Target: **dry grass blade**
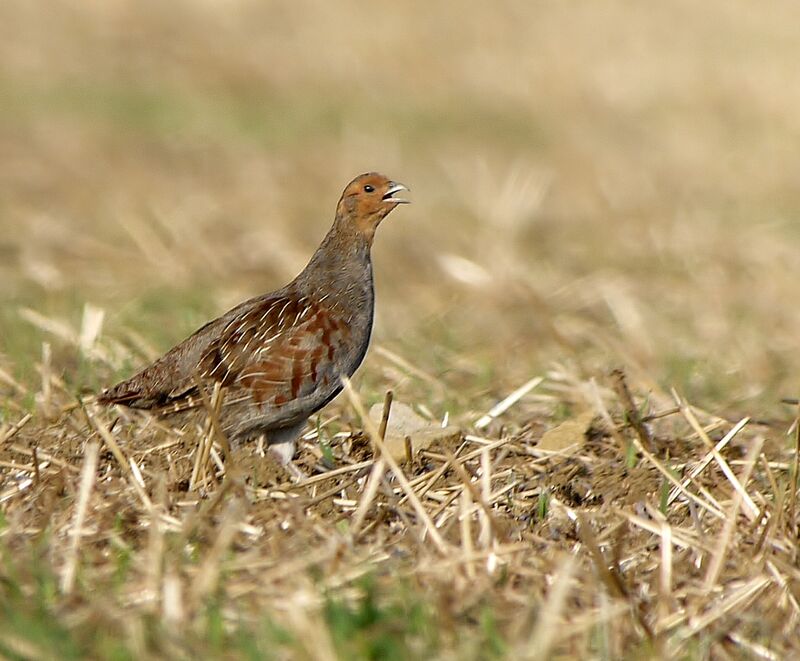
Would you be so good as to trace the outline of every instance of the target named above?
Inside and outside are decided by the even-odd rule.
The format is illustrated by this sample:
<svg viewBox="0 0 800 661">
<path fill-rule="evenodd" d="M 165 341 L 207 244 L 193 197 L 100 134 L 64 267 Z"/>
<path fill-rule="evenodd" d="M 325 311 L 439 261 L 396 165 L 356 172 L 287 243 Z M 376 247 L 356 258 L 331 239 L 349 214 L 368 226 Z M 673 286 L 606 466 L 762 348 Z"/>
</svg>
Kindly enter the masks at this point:
<svg viewBox="0 0 800 661">
<path fill-rule="evenodd" d="M 737 422 L 734 426 L 714 447 L 717 453 L 730 443 L 736 436 L 748 423 L 750 419 L 746 417 Z M 714 452 L 708 452 L 704 458 L 693 468 L 688 477 L 681 482 L 682 487 L 687 487 L 691 482 L 695 478 L 708 466 L 714 457 Z M 671 492 L 668 499 L 668 504 L 670 504 L 681 494 L 680 490 L 676 487 Z"/>
<path fill-rule="evenodd" d="M 196 378 L 197 385 L 206 413 L 206 418 L 203 431 L 198 440 L 195 453 L 195 462 L 190 481 L 190 491 L 205 487 L 208 478 L 207 474 L 214 440 L 219 442 L 224 450 L 226 458 L 232 461 L 230 447 L 219 422 L 219 412 L 223 403 L 224 395 L 224 390 L 219 382 L 215 382 L 210 402 L 206 394 L 202 383 Z"/>
<path fill-rule="evenodd" d="M 352 521 L 350 529 L 353 537 L 357 537 L 372 502 L 376 494 L 381 481 L 383 477 L 386 466 L 385 460 L 382 455 L 375 463 L 368 479 Z"/>
<path fill-rule="evenodd" d="M 790 480 L 789 509 L 789 520 L 791 523 L 793 538 L 798 540 L 798 523 L 796 513 L 796 506 L 798 486 L 798 481 L 800 478 L 800 404 L 798 404 L 794 427 L 794 437 L 795 443 Z"/>
<path fill-rule="evenodd" d="M 481 494 L 481 515 L 480 519 L 481 527 L 479 537 L 479 542 L 482 548 L 488 548 L 491 544 L 493 536 L 496 539 L 497 522 L 492 520 L 491 507 L 490 509 L 491 497 L 491 489 L 492 469 L 489 451 L 484 448 L 480 457 L 481 474 L 480 472 Z"/>
<path fill-rule="evenodd" d="M 360 417 L 375 445 L 396 477 L 401 487 L 415 511 L 424 525 L 427 533 L 441 555 L 447 555 L 448 547 L 436 528 L 433 522 L 411 486 L 401 468 L 386 450 L 376 427 L 367 414 L 359 398 L 353 389 L 349 379 L 343 378 L 344 390 L 350 402 Z"/>
<path fill-rule="evenodd" d="M 486 523 L 491 529 L 496 537 L 503 537 L 503 532 L 502 527 L 497 521 L 492 512 L 489 504 L 475 487 L 470 476 L 465 469 L 460 461 L 456 460 L 452 454 L 447 454 L 447 463 L 454 469 L 461 481 L 463 487 L 469 491 L 473 500 L 479 504 L 481 512 L 485 518 Z M 483 534 L 483 542 L 486 543 L 486 533 Z"/>
<path fill-rule="evenodd" d="M 628 387 L 624 371 L 621 369 L 616 369 L 612 371 L 611 375 L 615 390 L 624 408 L 627 421 L 632 425 L 641 443 L 648 451 L 652 451 L 652 441 L 649 431 L 645 425 Z"/>
<path fill-rule="evenodd" d="M 312 506 L 322 502 L 335 495 L 340 494 L 358 481 L 363 477 L 362 473 L 359 473 L 341 482 L 335 486 L 312 497 L 305 502 L 305 506 Z"/>
<path fill-rule="evenodd" d="M 88 409 L 82 407 L 87 419 L 99 434 L 101 438 L 112 453 L 124 475 L 134 489 L 141 501 L 147 511 L 152 510 L 152 504 L 148 496 L 141 483 L 141 476 L 137 477 L 133 472 L 131 468 L 131 464 L 124 455 L 112 433 L 102 420 L 97 416 L 93 415 Z"/>
<path fill-rule="evenodd" d="M 672 544 L 677 547 L 683 549 L 697 549 L 710 553 L 713 547 L 702 539 L 685 530 L 670 527 L 669 537 Z M 622 510 L 616 510 L 617 514 L 631 523 L 655 535 L 663 535 L 663 530 L 662 525 L 654 521 L 633 514 Z"/>
<path fill-rule="evenodd" d="M 16 391 L 24 394 L 27 393 L 27 388 L 26 388 L 10 375 L 7 371 L 0 367 L 0 381 L 6 384 Z"/>
<path fill-rule="evenodd" d="M 88 443 L 85 450 L 83 466 L 81 472 L 78 496 L 70 532 L 70 545 L 68 549 L 60 583 L 61 591 L 65 594 L 71 593 L 74 587 L 78 561 L 78 553 L 82 536 L 83 525 L 87 515 L 90 496 L 95 479 L 99 450 L 99 445 L 95 443 Z"/>
<path fill-rule="evenodd" d="M 752 600 L 771 583 L 771 578 L 764 576 L 757 576 L 741 586 L 733 590 L 712 607 L 704 614 L 690 620 L 689 627 L 678 636 L 683 640 L 687 640 L 729 613 L 743 606 Z"/>
<path fill-rule="evenodd" d="M 234 498 L 229 503 L 222 518 L 213 546 L 198 570 L 197 574 L 194 578 L 190 593 L 190 600 L 196 607 L 203 598 L 210 594 L 215 588 L 222 569 L 221 564 L 225 554 L 231 546 L 245 512 L 244 504 L 240 498 Z"/>
<path fill-rule="evenodd" d="M 379 345 L 374 347 L 375 353 L 382 356 L 402 369 L 412 375 L 440 388 L 442 387 L 441 382 L 433 376 L 427 372 L 414 365 L 404 358 L 382 346 Z"/>
<path fill-rule="evenodd" d="M 723 473 L 731 483 L 734 489 L 740 496 L 745 507 L 745 511 L 748 517 L 751 521 L 757 519 L 760 515 L 759 509 L 746 491 L 742 486 L 726 461 L 719 452 L 715 449 L 715 445 L 708 436 L 708 435 L 699 423 L 694 413 L 688 403 L 683 400 L 675 393 L 674 394 L 676 401 L 681 407 L 684 416 L 690 425 L 711 451 L 715 459 Z"/>
<path fill-rule="evenodd" d="M 154 605 L 162 585 L 162 573 L 164 566 L 165 544 L 165 527 L 162 521 L 162 514 L 166 494 L 163 476 L 162 475 L 158 485 L 157 496 L 158 506 L 151 508 L 149 512 L 149 520 L 147 550 L 147 564 L 145 574 L 145 595 Z"/>
<path fill-rule="evenodd" d="M 669 616 L 672 591 L 673 556 L 672 547 L 672 528 L 663 520 L 660 527 L 661 539 L 660 547 L 661 557 L 661 571 L 659 575 L 659 620 L 664 621 Z"/>
<path fill-rule="evenodd" d="M 373 466 L 375 460 L 368 460 L 327 471 L 319 475 L 313 476 L 294 484 L 288 486 L 289 490 L 297 490 L 304 487 L 309 487 L 324 481 L 338 477 L 347 473 L 354 472 Z"/>
<path fill-rule="evenodd" d="M 569 593 L 573 588 L 572 581 L 577 564 L 575 556 L 569 554 L 560 565 L 558 569 L 546 601 L 541 606 L 538 619 L 522 656 L 527 659 L 549 659 L 551 654 L 553 645 L 558 636 L 560 621 Z"/>
<path fill-rule="evenodd" d="M 742 499 L 738 491 L 734 495 L 733 503 L 727 516 L 719 539 L 715 547 L 715 551 L 708 566 L 704 583 L 705 589 L 710 589 L 718 582 L 723 562 L 729 549 L 732 534 L 735 528 Z M 741 484 L 747 485 L 754 467 L 762 448 L 764 441 L 763 437 L 757 437 L 749 448 L 743 473 Z"/>
<path fill-rule="evenodd" d="M 544 381 L 544 377 L 534 377 L 524 384 L 515 390 L 489 410 L 490 411 L 475 422 L 475 429 L 484 429 L 496 418 L 504 413 L 523 397 L 539 385 Z"/>
<path fill-rule="evenodd" d="M 618 446 L 620 453 L 625 454 L 627 446 L 626 441 L 618 429 L 607 407 L 604 402 L 596 382 L 593 378 L 590 382 L 590 393 L 595 409 L 605 422 L 610 432 L 614 438 Z"/>
<path fill-rule="evenodd" d="M 379 428 L 378 432 L 381 439 L 384 440 L 391 410 L 391 407 L 393 399 L 393 391 L 388 390 L 385 395 L 384 404 Z"/>
<path fill-rule="evenodd" d="M 169 569 L 164 573 L 162 592 L 161 598 L 162 602 L 163 618 L 166 626 L 171 626 L 180 625 L 184 618 L 183 592 L 181 579 L 174 570 Z"/>
<path fill-rule="evenodd" d="M 610 568 L 603 555 L 598 545 L 590 524 L 582 514 L 578 513 L 577 518 L 579 538 L 588 549 L 598 575 L 612 596 L 624 600 L 628 603 L 636 621 L 650 641 L 655 641 L 655 636 L 650 626 L 643 616 L 639 606 L 633 602 L 623 581 L 616 567 Z"/>
<path fill-rule="evenodd" d="M 760 644 L 746 639 L 736 632 L 731 632 L 727 635 L 733 642 L 747 650 L 756 657 L 770 661 L 780 661 L 781 657 L 764 646 Z"/>
<path fill-rule="evenodd" d="M 5 429 L 0 432 L 0 449 L 8 441 L 12 439 L 16 434 L 28 424 L 33 417 L 31 413 L 27 413 L 16 423 Z"/>
<path fill-rule="evenodd" d="M 684 487 L 664 465 L 642 446 L 637 439 L 633 440 L 637 444 L 637 448 L 648 461 L 682 494 L 690 500 L 718 518 L 724 519 L 725 515 L 719 508 L 705 501 Z"/>
<path fill-rule="evenodd" d="M 417 491 L 418 498 L 422 498 L 446 472 L 451 466 L 451 459 L 447 459 L 433 474 L 426 473 L 411 481 L 411 485 L 416 488 L 420 484 L 424 482 L 424 486 Z M 456 452 L 452 460 L 456 459 L 463 448 L 463 444 Z M 400 501 L 401 505 L 406 500 L 406 496 L 403 496 Z"/>
<path fill-rule="evenodd" d="M 470 460 L 480 456 L 484 450 L 491 451 L 509 444 L 514 440 L 510 437 L 507 437 L 492 441 L 468 434 L 464 437 L 468 441 L 481 444 L 479 448 L 468 453 L 467 453 L 458 460 L 462 462 Z"/>
<path fill-rule="evenodd" d="M 466 571 L 468 579 L 474 579 L 476 574 L 474 565 L 471 559 L 473 555 L 474 551 L 471 526 L 472 518 L 470 514 L 472 502 L 471 494 L 469 489 L 462 489 L 460 493 L 460 530 L 462 546 L 462 552 Z"/>
<path fill-rule="evenodd" d="M 50 318 L 30 308 L 22 308 L 19 312 L 21 317 L 34 326 L 59 338 L 65 342 L 79 349 L 81 346 L 81 338 L 80 333 L 76 331 L 68 324 L 62 321 Z M 101 361 L 107 364 L 113 364 L 113 359 L 109 352 L 102 347 L 97 345 L 92 345 L 87 353 L 90 357 Z"/>
<path fill-rule="evenodd" d="M 41 486 L 41 477 L 40 462 L 38 456 L 38 451 L 35 445 L 32 449 L 32 453 L 34 476 L 34 482 L 37 487 Z"/>
<path fill-rule="evenodd" d="M 219 417 L 220 412 L 224 404 L 225 391 L 219 382 L 215 382 L 210 401 L 199 378 L 195 378 L 198 386 L 198 392 L 201 398 L 209 420 L 214 439 L 219 443 L 225 454 L 225 458 L 229 460 L 233 457 L 228 439 L 223 430 Z"/>
<path fill-rule="evenodd" d="M 51 379 L 52 367 L 52 354 L 51 345 L 47 342 L 42 342 L 42 358 L 40 370 L 42 386 L 40 393 L 40 405 L 47 416 L 51 415 L 52 383 Z"/>
<path fill-rule="evenodd" d="M 44 460 L 69 472 L 76 473 L 80 472 L 79 468 L 49 453 L 42 452 L 38 447 L 36 453 L 40 460 Z M 13 452 L 32 457 L 34 453 L 32 448 L 28 448 L 17 444 L 13 444 L 8 448 Z"/>
</svg>

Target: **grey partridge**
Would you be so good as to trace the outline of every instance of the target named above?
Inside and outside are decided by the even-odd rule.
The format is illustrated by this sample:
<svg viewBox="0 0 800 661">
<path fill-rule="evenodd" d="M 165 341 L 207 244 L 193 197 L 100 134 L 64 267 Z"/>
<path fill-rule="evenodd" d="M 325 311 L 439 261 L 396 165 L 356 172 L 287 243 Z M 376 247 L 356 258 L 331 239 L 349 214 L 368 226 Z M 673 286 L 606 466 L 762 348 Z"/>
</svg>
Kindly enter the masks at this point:
<svg viewBox="0 0 800 661">
<path fill-rule="evenodd" d="M 204 326 L 136 375 L 102 392 L 97 399 L 102 404 L 116 404 L 166 415 L 203 410 L 203 401 L 198 388 L 211 389 L 216 382 L 225 389 L 219 420 L 225 434 L 233 443 L 264 435 L 273 452 L 285 463 L 293 457 L 297 440 L 309 416 L 329 403 L 342 389 L 342 376 L 352 376 L 366 355 L 373 323 L 374 295 L 370 250 L 377 226 L 396 206 L 409 202 L 396 194 L 409 189 L 376 172 L 360 175 L 347 185 L 338 203 L 332 227 L 303 271 L 282 289 L 247 300 Z"/>
</svg>

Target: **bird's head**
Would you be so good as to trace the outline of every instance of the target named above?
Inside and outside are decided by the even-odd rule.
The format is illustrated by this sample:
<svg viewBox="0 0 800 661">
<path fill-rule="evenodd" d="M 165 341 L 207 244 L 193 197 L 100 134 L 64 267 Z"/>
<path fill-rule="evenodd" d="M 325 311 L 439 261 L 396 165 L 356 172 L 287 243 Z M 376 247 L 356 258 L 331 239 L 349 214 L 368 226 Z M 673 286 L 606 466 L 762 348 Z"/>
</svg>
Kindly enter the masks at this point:
<svg viewBox="0 0 800 661">
<path fill-rule="evenodd" d="M 398 194 L 409 190 L 406 186 L 390 179 L 380 173 L 366 173 L 357 177 L 346 186 L 337 207 L 337 222 L 344 222 L 364 235 L 371 242 L 375 231 L 380 223 L 396 206 L 411 202 Z"/>
</svg>

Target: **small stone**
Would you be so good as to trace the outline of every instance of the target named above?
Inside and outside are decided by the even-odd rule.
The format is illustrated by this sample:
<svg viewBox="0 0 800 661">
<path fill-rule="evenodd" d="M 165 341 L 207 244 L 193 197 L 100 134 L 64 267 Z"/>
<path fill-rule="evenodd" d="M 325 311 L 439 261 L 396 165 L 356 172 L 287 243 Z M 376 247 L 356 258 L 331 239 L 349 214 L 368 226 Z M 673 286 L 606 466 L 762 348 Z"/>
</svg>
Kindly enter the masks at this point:
<svg viewBox="0 0 800 661">
<path fill-rule="evenodd" d="M 386 431 L 388 438 L 389 434 L 404 436 L 430 425 L 430 423 L 419 415 L 409 406 L 401 402 L 396 401 L 392 403 Z M 383 403 L 372 405 L 369 412 L 369 416 L 376 425 L 380 425 L 383 413 Z"/>
<path fill-rule="evenodd" d="M 549 453 L 555 453 L 561 456 L 568 456 L 578 451 L 585 442 L 586 434 L 595 415 L 592 411 L 586 411 L 577 417 L 563 422 L 544 433 L 536 447 L 536 450 Z"/>
<path fill-rule="evenodd" d="M 404 461 L 406 457 L 405 444 L 405 438 L 409 437 L 411 441 L 412 451 L 415 454 L 421 450 L 427 449 L 437 442 L 447 442 L 458 438 L 461 434 L 460 428 L 454 426 L 442 427 L 437 424 L 432 424 L 420 416 L 408 405 L 395 401 L 391 408 L 384 439 L 385 446 L 390 455 L 398 462 Z M 374 404 L 368 414 L 375 424 L 379 426 L 383 413 L 383 404 Z"/>
</svg>

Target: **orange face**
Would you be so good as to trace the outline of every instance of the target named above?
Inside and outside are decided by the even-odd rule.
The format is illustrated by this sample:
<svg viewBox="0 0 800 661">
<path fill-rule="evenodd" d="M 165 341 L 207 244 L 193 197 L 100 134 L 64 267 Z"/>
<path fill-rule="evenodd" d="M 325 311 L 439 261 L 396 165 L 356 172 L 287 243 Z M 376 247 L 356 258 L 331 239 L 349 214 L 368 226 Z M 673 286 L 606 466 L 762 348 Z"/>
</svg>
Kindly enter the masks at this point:
<svg viewBox="0 0 800 661">
<path fill-rule="evenodd" d="M 350 221 L 364 234 L 371 240 L 376 228 L 385 216 L 400 204 L 405 204 L 410 202 L 397 195 L 409 190 L 406 186 L 391 180 L 379 173 L 367 173 L 359 176 L 349 183 L 343 193 L 337 209 L 337 216 Z"/>
</svg>

